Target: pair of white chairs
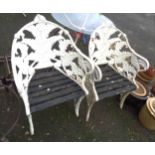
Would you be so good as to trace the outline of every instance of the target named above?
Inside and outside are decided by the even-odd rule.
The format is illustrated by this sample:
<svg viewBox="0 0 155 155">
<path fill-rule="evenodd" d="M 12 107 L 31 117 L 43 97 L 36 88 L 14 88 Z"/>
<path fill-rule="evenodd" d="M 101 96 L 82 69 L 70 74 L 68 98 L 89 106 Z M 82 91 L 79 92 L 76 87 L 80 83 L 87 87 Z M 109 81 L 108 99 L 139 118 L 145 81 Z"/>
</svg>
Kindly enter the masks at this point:
<svg viewBox="0 0 155 155">
<path fill-rule="evenodd" d="M 146 70 L 149 66 L 148 61 L 144 58 L 136 53 L 130 46 L 127 38 L 124 33 L 114 26 L 106 27 L 103 25 L 99 26 L 92 34 L 90 37 L 89 46 L 89 57 L 83 54 L 74 42 L 69 32 L 60 26 L 52 22 L 48 21 L 41 15 L 37 15 L 33 21 L 27 24 L 23 27 L 15 34 L 12 47 L 11 60 L 14 79 L 17 89 L 24 103 L 27 117 L 29 121 L 31 134 L 34 134 L 34 130 L 28 95 L 28 90 L 29 84 L 36 71 L 36 70 L 50 67 L 54 68 L 80 86 L 83 91 L 88 98 L 89 98 L 90 93 L 94 98 L 93 102 L 88 101 L 88 111 L 86 120 L 88 121 L 92 107 L 99 99 L 95 86 L 95 82 L 101 80 L 103 76 L 99 65 L 103 64 L 107 64 L 111 66 L 115 71 L 129 80 L 136 85 L 135 78 L 138 72 Z M 77 116 L 79 113 L 79 108 L 81 103 L 84 96 L 79 98 L 76 104 L 75 109 Z M 124 100 L 127 95 L 126 93 L 122 98 Z M 121 103 L 121 108 L 123 105 L 123 100 Z"/>
</svg>

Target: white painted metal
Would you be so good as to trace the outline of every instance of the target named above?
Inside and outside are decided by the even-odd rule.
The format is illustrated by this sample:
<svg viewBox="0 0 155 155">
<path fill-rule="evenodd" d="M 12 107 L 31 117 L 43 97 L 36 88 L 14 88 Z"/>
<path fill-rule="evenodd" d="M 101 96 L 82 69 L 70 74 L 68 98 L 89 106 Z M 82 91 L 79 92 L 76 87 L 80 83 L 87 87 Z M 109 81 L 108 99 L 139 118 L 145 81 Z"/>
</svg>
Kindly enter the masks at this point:
<svg viewBox="0 0 155 155">
<path fill-rule="evenodd" d="M 138 72 L 147 70 L 149 68 L 149 64 L 148 60 L 137 53 L 131 47 L 128 40 L 127 36 L 119 29 L 114 25 L 109 26 L 105 26 L 104 24 L 100 26 L 92 33 L 89 44 L 89 56 L 94 62 L 96 67 L 97 66 L 103 64 L 107 64 L 111 66 L 115 71 L 129 80 L 134 84 L 137 86 L 136 83 L 135 79 Z M 122 101 L 121 102 L 120 106 L 122 109 L 125 99 L 128 95 L 125 94 Z M 98 77 L 100 76 L 101 77 L 103 75 L 98 75 Z M 98 71 L 98 73 L 102 73 L 100 72 Z"/>
<path fill-rule="evenodd" d="M 100 26 L 92 33 L 89 44 L 89 58 L 87 57 L 78 49 L 68 31 L 61 27 L 56 24 L 46 20 L 43 16 L 37 15 L 33 21 L 27 24 L 16 33 L 14 37 L 12 48 L 12 54 L 11 59 L 14 78 L 18 91 L 24 102 L 27 116 L 29 121 L 31 134 L 34 134 L 34 130 L 33 125 L 28 96 L 28 88 L 30 81 L 35 73 L 35 69 L 41 69 L 49 67 L 53 67 L 66 76 L 78 84 L 84 91 L 87 99 L 88 109 L 86 120 L 89 120 L 90 113 L 93 106 L 95 102 L 99 100 L 95 87 L 94 82 L 102 79 L 102 73 L 98 65 L 104 64 L 108 64 L 117 72 L 121 75 L 128 79 L 136 85 L 135 79 L 137 72 L 148 69 L 149 63 L 146 59 L 135 52 L 131 47 L 129 43 L 126 35 L 120 30 L 113 25 L 107 26 L 104 24 Z M 79 115 L 79 111 L 80 105 L 84 97 L 81 97 L 78 101 L 75 107 L 75 111 L 77 116 Z M 123 104 L 121 101 L 121 108 Z"/>
<path fill-rule="evenodd" d="M 84 90 L 85 94 L 89 96 L 89 91 L 90 93 L 89 87 L 86 86 L 86 82 L 92 84 L 91 77 L 89 81 L 87 76 L 89 76 L 94 72 L 94 68 L 93 64 L 90 59 L 83 54 L 77 47 L 73 41 L 68 31 L 61 27 L 56 24 L 46 20 L 43 16 L 37 15 L 33 21 L 27 24 L 16 33 L 14 37 L 12 48 L 12 54 L 11 59 L 14 78 L 18 91 L 24 102 L 26 111 L 26 115 L 28 116 L 30 127 L 31 134 L 35 134 L 34 133 L 32 118 L 30 109 L 30 105 L 28 97 L 28 88 L 30 81 L 35 73 L 35 69 L 41 69 L 49 67 L 53 67 L 66 76 L 75 82 Z M 94 86 L 92 91 L 93 91 L 96 101 L 98 100 L 98 96 Z"/>
</svg>

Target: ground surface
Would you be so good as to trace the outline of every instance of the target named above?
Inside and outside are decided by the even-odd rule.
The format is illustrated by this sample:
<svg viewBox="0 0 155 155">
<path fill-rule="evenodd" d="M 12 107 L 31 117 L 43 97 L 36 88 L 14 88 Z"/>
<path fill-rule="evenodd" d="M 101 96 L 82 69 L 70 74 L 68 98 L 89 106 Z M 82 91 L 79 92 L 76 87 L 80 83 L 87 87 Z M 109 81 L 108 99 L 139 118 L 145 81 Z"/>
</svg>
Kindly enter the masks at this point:
<svg viewBox="0 0 155 155">
<path fill-rule="evenodd" d="M 99 102 L 94 106 L 90 121 L 89 123 L 85 123 L 84 118 L 85 110 L 85 106 L 83 103 L 80 113 L 81 117 L 76 119 L 74 112 L 74 107 L 72 102 L 53 107 L 38 113 L 33 114 L 34 123 L 35 127 L 35 136 L 30 136 L 28 127 L 28 123 L 25 115 L 23 103 L 22 102 L 18 103 L 15 97 L 10 94 L 5 94 L 0 92 L 0 103 L 2 106 L 0 116 L 0 138 L 4 134 L 9 127 L 13 124 L 18 114 L 19 109 L 21 108 L 20 118 L 14 129 L 7 137 L 11 141 L 155 141 L 155 132 L 146 130 L 139 122 L 137 117 L 139 109 L 136 105 L 137 101 L 133 104 L 129 98 L 128 103 L 122 111 L 119 109 L 117 97 L 109 98 Z M 155 65 L 155 14 L 106 14 L 118 27 L 128 35 L 131 45 L 136 51 L 146 57 L 151 63 Z M 10 55 L 11 47 L 13 36 L 22 26 L 32 20 L 35 14 L 28 14 L 27 18 L 20 14 L 0 14 L 0 55 L 6 54 Z M 44 15 L 50 20 L 53 20 L 49 13 Z"/>
</svg>

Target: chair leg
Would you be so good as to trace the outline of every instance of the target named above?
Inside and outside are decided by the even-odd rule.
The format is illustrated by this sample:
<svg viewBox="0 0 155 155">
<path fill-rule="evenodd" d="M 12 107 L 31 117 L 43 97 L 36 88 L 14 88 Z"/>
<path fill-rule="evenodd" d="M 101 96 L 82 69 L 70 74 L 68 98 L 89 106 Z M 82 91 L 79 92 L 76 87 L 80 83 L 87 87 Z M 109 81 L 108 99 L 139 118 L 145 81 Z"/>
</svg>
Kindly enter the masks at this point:
<svg viewBox="0 0 155 155">
<path fill-rule="evenodd" d="M 79 112 L 80 106 L 82 102 L 82 100 L 83 100 L 85 96 L 82 96 L 76 101 L 75 106 L 75 113 L 78 118 L 79 116 Z"/>
<path fill-rule="evenodd" d="M 87 109 L 86 120 L 88 123 L 90 115 L 92 108 L 95 103 L 95 102 L 99 100 L 98 94 L 96 90 L 94 81 L 92 75 L 87 75 L 85 81 L 85 86 L 89 93 L 86 95 L 87 105 L 88 108 Z"/>
<path fill-rule="evenodd" d="M 91 111 L 94 104 L 91 104 L 88 108 L 86 118 L 86 122 L 90 121 L 89 120 Z"/>
<path fill-rule="evenodd" d="M 88 122 L 90 117 L 91 112 L 93 107 L 96 102 L 96 100 L 94 95 L 95 94 L 90 92 L 90 93 L 87 97 L 86 95 L 87 103 L 88 107 L 86 117 L 86 122 Z"/>
<path fill-rule="evenodd" d="M 130 93 L 124 93 L 126 94 L 122 94 L 121 97 L 120 105 L 120 109 L 122 109 L 124 105 L 124 103 L 126 99 Z"/>
<path fill-rule="evenodd" d="M 30 130 L 31 135 L 34 135 L 34 127 L 32 117 L 31 113 L 30 115 L 26 116 L 28 117 L 28 119 Z"/>
</svg>

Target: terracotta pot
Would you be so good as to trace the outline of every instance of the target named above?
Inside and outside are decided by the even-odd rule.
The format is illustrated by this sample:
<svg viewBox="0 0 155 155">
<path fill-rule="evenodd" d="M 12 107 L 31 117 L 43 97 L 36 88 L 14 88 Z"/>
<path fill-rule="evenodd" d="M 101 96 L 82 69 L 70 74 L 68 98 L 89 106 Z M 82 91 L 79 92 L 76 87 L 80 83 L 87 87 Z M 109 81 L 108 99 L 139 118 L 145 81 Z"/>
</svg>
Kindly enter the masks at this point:
<svg viewBox="0 0 155 155">
<path fill-rule="evenodd" d="M 136 81 L 137 89 L 131 93 L 135 96 L 146 96 L 147 95 L 147 91 L 145 85 L 138 81 Z"/>
<path fill-rule="evenodd" d="M 155 68 L 152 66 L 151 65 L 147 71 L 145 71 L 146 75 L 147 75 L 152 78 L 154 78 L 155 76 Z"/>
<path fill-rule="evenodd" d="M 148 129 L 151 130 L 155 130 L 155 98 L 153 97 L 154 98 L 149 98 L 146 103 L 142 108 L 139 113 L 139 119 L 143 126 Z"/>
<path fill-rule="evenodd" d="M 142 80 L 146 81 L 144 80 L 148 81 L 146 80 L 151 80 L 155 79 L 155 68 L 154 67 L 150 65 L 149 69 L 143 72 L 139 72 L 139 76 L 143 79 Z"/>
<path fill-rule="evenodd" d="M 130 105 L 138 112 L 140 111 L 140 110 L 146 102 L 146 101 L 148 97 L 147 97 L 149 93 L 149 90 L 145 84 L 140 81 L 138 80 L 140 79 L 136 79 L 136 81 L 137 89 L 131 93 L 128 97 L 126 101 L 126 103 Z"/>
</svg>

